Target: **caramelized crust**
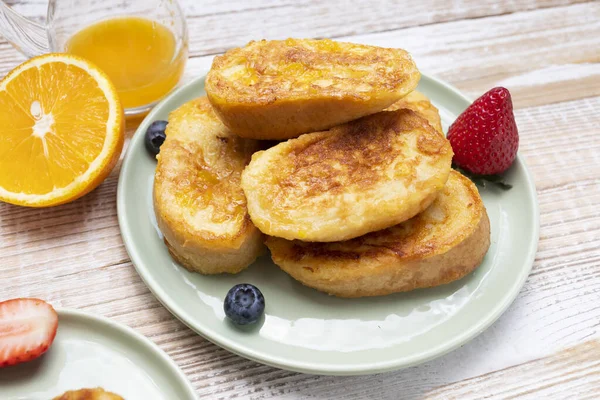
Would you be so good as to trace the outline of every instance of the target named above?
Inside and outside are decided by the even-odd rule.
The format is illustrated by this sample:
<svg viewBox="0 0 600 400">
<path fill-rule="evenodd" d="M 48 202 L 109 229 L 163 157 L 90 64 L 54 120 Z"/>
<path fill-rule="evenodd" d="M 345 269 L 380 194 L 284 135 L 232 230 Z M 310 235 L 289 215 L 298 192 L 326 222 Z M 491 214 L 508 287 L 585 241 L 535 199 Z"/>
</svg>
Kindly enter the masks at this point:
<svg viewBox="0 0 600 400">
<path fill-rule="evenodd" d="M 116 394 L 104 391 L 102 388 L 95 388 L 93 389 L 82 389 L 73 391 L 69 391 L 60 396 L 54 398 L 53 400 L 125 400 L 120 396 L 116 395 Z"/>
<path fill-rule="evenodd" d="M 417 91 L 413 91 L 386 109 L 386 111 L 391 111 L 401 109 L 409 109 L 417 113 L 426 119 L 427 119 L 431 126 L 435 128 L 439 132 L 443 134 L 443 130 L 439 111 L 424 94 Z"/>
<path fill-rule="evenodd" d="M 452 155 L 452 151 L 448 141 L 434 130 L 428 122 L 409 109 L 389 112 L 382 112 L 321 132 L 306 134 L 255 154 L 242 176 L 242 187 L 248 200 L 248 209 L 252 220 L 259 229 L 268 235 L 310 241 L 328 242 L 348 239 L 391 226 L 410 218 L 427 207 L 443 187 L 448 177 Z"/>
<path fill-rule="evenodd" d="M 481 262 L 490 245 L 490 230 L 488 217 L 476 187 L 471 181 L 457 172 L 452 171 L 445 187 L 435 201 L 423 212 L 411 219 L 395 226 L 350 240 L 330 243 L 310 243 L 271 237 L 267 239 L 267 245 L 271 251 L 273 261 L 293 277 L 308 286 L 341 297 L 355 297 L 385 295 L 391 293 L 441 285 L 461 278 L 475 269 Z"/>
<path fill-rule="evenodd" d="M 230 50 L 223 55 L 216 57 L 206 80 L 206 89 L 209 99 L 222 120 L 231 130 L 240 136 L 259 139 L 285 139 L 295 137 L 302 133 L 318 131 L 382 110 L 414 89 L 421 76 L 407 51 L 325 40 L 310 40 L 288 39 L 283 41 L 266 41 L 250 42 L 247 46 Z"/>
<path fill-rule="evenodd" d="M 218 120 L 207 99 L 203 97 L 184 104 L 170 115 L 167 136 L 159 154 L 154 186 L 154 202 L 158 225 L 164 235 L 169 251 L 178 261 L 190 270 L 205 273 L 238 272 L 252 262 L 260 252 L 261 236 L 250 220 L 247 211 L 246 200 L 240 185 L 241 172 L 249 161 L 251 155 L 258 147 L 258 142 L 239 138 L 233 134 Z"/>
</svg>

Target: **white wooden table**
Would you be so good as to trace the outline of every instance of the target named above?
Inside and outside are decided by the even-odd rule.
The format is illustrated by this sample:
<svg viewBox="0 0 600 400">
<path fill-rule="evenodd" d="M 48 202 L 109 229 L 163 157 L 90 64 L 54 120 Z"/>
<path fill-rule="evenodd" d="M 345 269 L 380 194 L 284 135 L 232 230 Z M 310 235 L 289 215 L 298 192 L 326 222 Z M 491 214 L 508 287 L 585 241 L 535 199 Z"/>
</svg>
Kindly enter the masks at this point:
<svg viewBox="0 0 600 400">
<path fill-rule="evenodd" d="M 533 271 L 516 301 L 496 324 L 467 345 L 443 357 L 420 366 L 396 372 L 362 377 L 329 377 L 305 375 L 271 368 L 239 357 L 213 345 L 181 324 L 152 296 L 135 271 L 124 248 L 118 229 L 115 199 L 119 168 L 95 191 L 76 202 L 51 209 L 27 209 L 0 203 L 0 299 L 28 296 L 44 298 L 56 306 L 75 308 L 106 316 L 137 329 L 160 346 L 179 364 L 196 388 L 200 398 L 279 398 L 468 399 L 473 398 L 600 399 L 600 2 L 571 0 L 424 0 L 420 1 L 214 0 L 182 0 L 189 21 L 191 57 L 185 75 L 186 81 L 208 70 L 213 55 L 256 38 L 327 37 L 410 50 L 421 70 L 450 82 L 474 98 L 498 84 L 512 90 L 521 138 L 520 150 L 534 174 L 541 211 L 541 237 Z M 33 18 L 44 18 L 47 0 L 7 0 L 15 9 Z M 0 77 L 25 59 L 0 37 Z M 127 126 L 130 135 L 136 126 Z"/>
</svg>

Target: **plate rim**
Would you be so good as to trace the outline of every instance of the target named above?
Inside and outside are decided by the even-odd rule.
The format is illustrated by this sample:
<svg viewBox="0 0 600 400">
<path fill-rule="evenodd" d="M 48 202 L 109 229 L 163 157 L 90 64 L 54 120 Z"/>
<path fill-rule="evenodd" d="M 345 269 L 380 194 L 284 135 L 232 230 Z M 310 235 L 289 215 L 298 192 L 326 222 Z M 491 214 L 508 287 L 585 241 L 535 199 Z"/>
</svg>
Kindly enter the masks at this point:
<svg viewBox="0 0 600 400">
<path fill-rule="evenodd" d="M 197 77 L 182 85 L 161 101 L 142 121 L 131 138 L 120 170 L 117 189 L 117 212 L 121 235 L 127 252 L 136 271 L 144 283 L 159 302 L 175 317 L 196 333 L 213 343 L 231 352 L 248 359 L 271 366 L 302 373 L 328 375 L 362 375 L 386 372 L 410 367 L 421 364 L 444 355 L 467 343 L 486 330 L 504 313 L 517 297 L 530 274 L 535 258 L 539 241 L 539 206 L 536 187 L 532 174 L 520 153 L 517 154 L 517 162 L 523 170 L 527 192 L 531 198 L 533 209 L 533 236 L 528 246 L 528 250 L 519 276 L 508 289 L 507 294 L 489 313 L 476 324 L 470 326 L 464 332 L 441 345 L 435 346 L 427 351 L 408 357 L 378 362 L 342 365 L 304 362 L 282 358 L 249 348 L 235 341 L 222 336 L 206 326 L 201 326 L 195 322 L 190 313 L 179 307 L 169 294 L 142 268 L 137 265 L 143 264 L 130 238 L 132 233 L 124 211 L 126 207 L 125 200 L 126 173 L 133 159 L 130 154 L 134 144 L 143 139 L 144 127 L 150 123 L 165 103 L 177 97 L 191 86 L 196 85 L 205 80 L 205 71 Z M 442 87 L 470 105 L 473 100 L 462 94 L 455 86 L 422 72 L 420 78 Z"/>
<path fill-rule="evenodd" d="M 134 329 L 124 324 L 114 321 L 107 317 L 76 309 L 60 307 L 54 307 L 59 317 L 59 330 L 61 318 L 70 318 L 90 321 L 93 323 L 104 325 L 106 327 L 132 339 L 151 354 L 157 357 L 174 373 L 177 378 L 177 382 L 184 390 L 189 399 L 198 400 L 195 389 L 186 375 L 170 356 L 154 342 Z"/>
</svg>

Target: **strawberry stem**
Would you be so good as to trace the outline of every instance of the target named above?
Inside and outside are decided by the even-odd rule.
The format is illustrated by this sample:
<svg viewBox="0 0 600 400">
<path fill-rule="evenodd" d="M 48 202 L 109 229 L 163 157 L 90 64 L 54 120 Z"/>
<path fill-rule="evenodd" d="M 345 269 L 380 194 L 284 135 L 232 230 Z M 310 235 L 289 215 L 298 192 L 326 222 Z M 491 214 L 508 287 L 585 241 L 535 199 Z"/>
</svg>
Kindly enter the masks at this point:
<svg viewBox="0 0 600 400">
<path fill-rule="evenodd" d="M 504 190 L 510 190 L 513 186 L 504 180 L 504 176 L 499 174 L 493 175 L 481 175 L 470 172 L 461 168 L 454 164 L 453 163 L 452 168 L 453 168 L 471 180 L 477 185 L 485 188 L 488 183 L 492 184 Z"/>
</svg>

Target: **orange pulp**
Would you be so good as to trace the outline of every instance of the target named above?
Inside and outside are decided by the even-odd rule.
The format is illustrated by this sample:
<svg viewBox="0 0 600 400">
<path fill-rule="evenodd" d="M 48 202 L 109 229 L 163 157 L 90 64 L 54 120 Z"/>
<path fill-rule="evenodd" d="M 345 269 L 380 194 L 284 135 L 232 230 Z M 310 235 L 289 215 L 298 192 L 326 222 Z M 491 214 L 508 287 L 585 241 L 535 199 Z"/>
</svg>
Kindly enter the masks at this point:
<svg viewBox="0 0 600 400">
<path fill-rule="evenodd" d="M 95 64 L 107 74 L 116 88 L 124 108 L 129 109 L 148 105 L 160 99 L 177 84 L 183 72 L 187 55 L 186 42 L 176 55 L 177 41 L 171 30 L 158 22 L 138 17 L 118 17 L 95 23 L 74 34 L 66 45 L 66 52 L 86 58 Z"/>
</svg>

